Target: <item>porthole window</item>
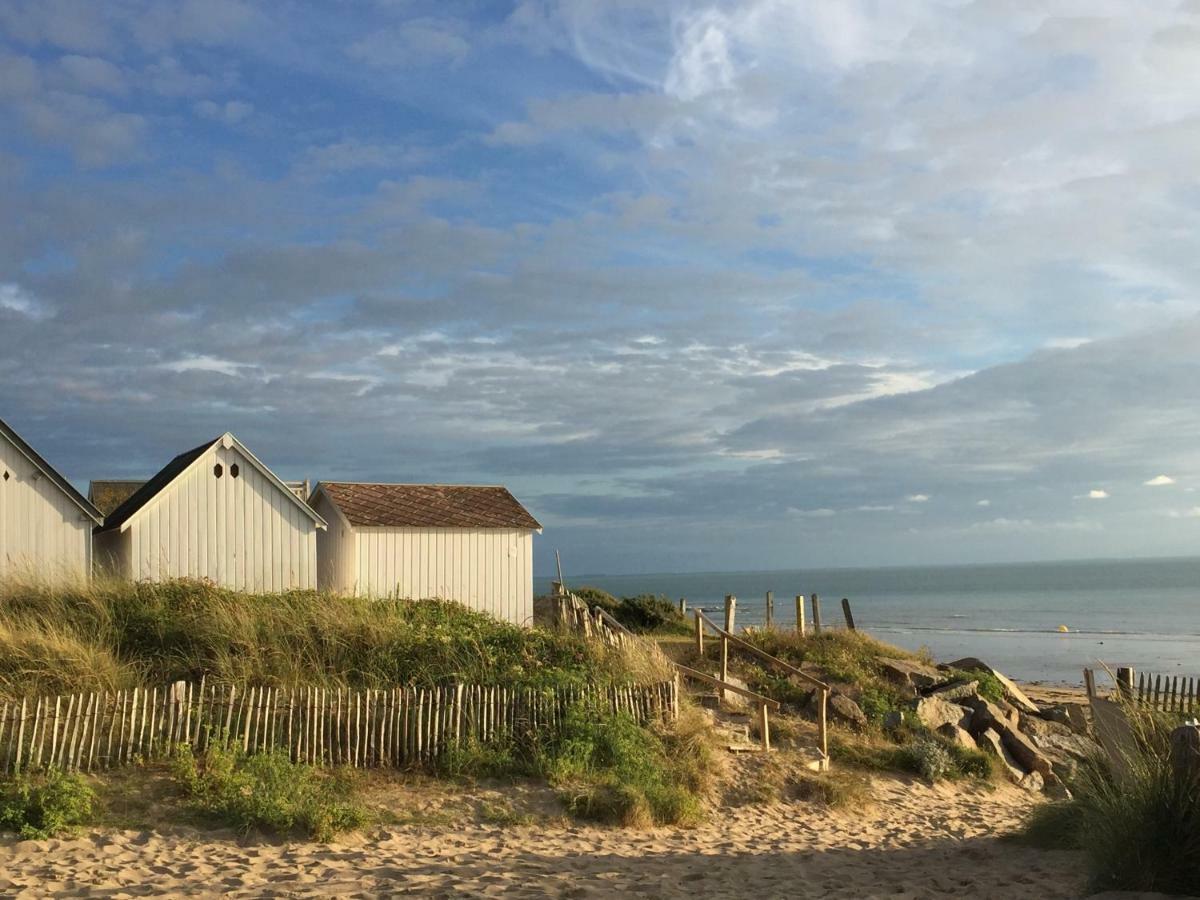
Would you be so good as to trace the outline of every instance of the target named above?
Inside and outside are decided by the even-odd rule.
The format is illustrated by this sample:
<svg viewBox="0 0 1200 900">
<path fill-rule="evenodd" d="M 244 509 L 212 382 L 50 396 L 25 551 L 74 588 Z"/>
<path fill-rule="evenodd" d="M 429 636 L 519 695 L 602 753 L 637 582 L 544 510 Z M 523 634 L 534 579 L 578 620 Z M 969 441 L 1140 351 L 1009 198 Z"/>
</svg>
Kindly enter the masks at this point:
<svg viewBox="0 0 1200 900">
<path fill-rule="evenodd" d="M 221 478 L 223 474 L 223 468 L 222 464 L 218 463 L 213 467 L 213 473 L 216 478 Z"/>
<path fill-rule="evenodd" d="M 233 463 L 230 468 L 230 474 L 232 478 L 237 478 L 240 472 L 238 463 Z"/>
</svg>

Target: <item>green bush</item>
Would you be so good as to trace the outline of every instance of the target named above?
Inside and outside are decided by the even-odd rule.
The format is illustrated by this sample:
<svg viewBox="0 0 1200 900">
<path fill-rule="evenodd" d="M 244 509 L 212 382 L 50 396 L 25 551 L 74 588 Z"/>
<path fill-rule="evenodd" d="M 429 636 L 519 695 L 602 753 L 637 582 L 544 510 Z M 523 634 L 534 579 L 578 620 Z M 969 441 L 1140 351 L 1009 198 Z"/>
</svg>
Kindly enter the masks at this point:
<svg viewBox="0 0 1200 900">
<path fill-rule="evenodd" d="M 246 833 L 258 829 L 284 835 L 301 833 L 317 841 L 328 841 L 340 833 L 361 828 L 367 821 L 366 810 L 355 799 L 350 785 L 343 777 L 326 775 L 312 767 L 292 762 L 285 751 L 279 750 L 249 755 L 213 743 L 198 759 L 187 747 L 179 749 L 173 761 L 173 774 L 197 810 Z"/>
<path fill-rule="evenodd" d="M 1176 723 L 1163 715 L 1128 707 L 1127 714 L 1137 738 L 1136 747 L 1126 758 L 1126 776 L 1116 779 L 1106 759 L 1097 757 L 1082 765 L 1071 786 L 1075 797 L 1070 801 L 1039 807 L 1027 822 L 1020 840 L 1039 846 L 1081 848 L 1086 858 L 1093 890 L 1155 892 L 1172 895 L 1200 896 L 1200 782 L 1175 778 L 1170 758 L 1169 735 Z"/>
<path fill-rule="evenodd" d="M 630 597 L 618 598 L 599 588 L 586 586 L 573 590 L 574 594 L 590 608 L 598 606 L 632 631 L 639 633 L 661 632 L 676 633 L 687 633 L 689 629 L 686 617 L 680 613 L 678 607 L 664 596 L 645 594 Z"/>
<path fill-rule="evenodd" d="M 945 745 L 928 737 L 919 737 L 906 748 L 910 759 L 909 764 L 913 770 L 928 782 L 933 783 L 944 779 L 950 774 L 952 766 L 951 757 Z"/>
<path fill-rule="evenodd" d="M 22 775 L 0 785 L 0 829 L 14 831 L 26 839 L 46 839 L 71 830 L 90 821 L 96 797 L 94 792 L 82 776 L 51 769 L 43 776 Z"/>
<path fill-rule="evenodd" d="M 634 827 L 693 824 L 701 818 L 702 810 L 699 794 L 704 776 L 704 753 L 685 745 L 692 738 L 680 734 L 664 736 L 641 726 L 627 714 L 614 714 L 597 705 L 579 705 L 568 710 L 561 737 L 540 752 L 540 769 L 558 790 L 569 812 L 581 818 Z"/>
</svg>

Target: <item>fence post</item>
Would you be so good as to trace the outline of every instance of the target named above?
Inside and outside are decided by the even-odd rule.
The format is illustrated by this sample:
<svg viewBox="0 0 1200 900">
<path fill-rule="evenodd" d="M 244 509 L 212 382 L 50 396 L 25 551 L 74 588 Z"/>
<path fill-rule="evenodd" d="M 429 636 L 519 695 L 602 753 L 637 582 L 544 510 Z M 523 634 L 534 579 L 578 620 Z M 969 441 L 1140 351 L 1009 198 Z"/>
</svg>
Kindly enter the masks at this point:
<svg viewBox="0 0 1200 900">
<path fill-rule="evenodd" d="M 856 630 L 855 625 L 848 598 L 842 598 L 841 604 L 847 628 L 852 631 Z"/>
<path fill-rule="evenodd" d="M 774 602 L 773 591 L 767 590 L 765 600 L 765 627 L 769 629 L 773 627 L 774 621 Z"/>
<path fill-rule="evenodd" d="M 698 657 L 703 657 L 704 647 L 703 622 L 701 616 L 702 610 L 698 608 L 694 610 L 695 624 L 695 644 L 696 652 Z"/>
<path fill-rule="evenodd" d="M 1086 692 L 1089 699 L 1097 696 L 1095 682 L 1095 678 L 1093 670 L 1089 668 L 1083 669 Z"/>
<path fill-rule="evenodd" d="M 725 600 L 725 609 L 724 630 L 730 634 L 734 633 L 736 605 L 736 597 L 733 595 L 726 595 Z"/>
<path fill-rule="evenodd" d="M 805 625 L 805 596 L 803 594 L 795 596 L 796 624 L 796 633 L 801 636 L 804 636 L 806 630 Z"/>
<path fill-rule="evenodd" d="M 1173 772 L 1176 779 L 1180 781 L 1193 781 L 1200 777 L 1200 726 L 1192 724 L 1184 724 L 1172 731 L 1170 737 L 1170 754 Z"/>
<path fill-rule="evenodd" d="M 680 615 L 686 615 L 687 611 L 687 603 L 686 598 L 680 597 L 678 603 Z"/>
<path fill-rule="evenodd" d="M 819 595 L 813 592 L 811 599 L 813 626 L 813 633 L 818 636 L 821 632 L 821 625 L 820 604 Z"/>
<path fill-rule="evenodd" d="M 736 604 L 736 597 L 727 594 L 725 602 L 725 632 L 732 635 L 735 620 Z M 722 633 L 720 651 L 720 681 L 727 681 L 728 673 L 728 657 L 729 649 L 727 636 Z M 719 692 L 720 701 L 724 702 L 726 698 L 725 688 L 721 688 Z"/>
<path fill-rule="evenodd" d="M 763 752 L 770 752 L 770 733 L 767 703 L 763 702 L 759 702 L 759 709 L 761 741 Z"/>
<path fill-rule="evenodd" d="M 827 688 L 820 688 L 818 716 L 818 733 L 820 750 L 825 761 L 828 762 L 827 718 L 827 709 L 829 693 Z"/>
<path fill-rule="evenodd" d="M 1135 680 L 1134 675 L 1134 669 L 1130 667 L 1118 667 L 1116 671 L 1117 683 L 1121 696 L 1126 700 L 1132 700 Z"/>
</svg>

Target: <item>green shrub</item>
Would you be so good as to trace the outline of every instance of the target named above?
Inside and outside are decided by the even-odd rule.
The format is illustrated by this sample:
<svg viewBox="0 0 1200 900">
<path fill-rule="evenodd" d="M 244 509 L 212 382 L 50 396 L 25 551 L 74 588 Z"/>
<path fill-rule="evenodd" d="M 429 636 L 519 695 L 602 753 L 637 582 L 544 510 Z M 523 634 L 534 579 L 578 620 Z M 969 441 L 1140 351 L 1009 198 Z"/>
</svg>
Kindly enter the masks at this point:
<svg viewBox="0 0 1200 900">
<path fill-rule="evenodd" d="M 0 785 L 0 830 L 16 831 L 25 839 L 46 839 L 71 830 L 91 820 L 96 794 L 82 776 L 51 769 L 43 776 L 22 775 Z"/>
<path fill-rule="evenodd" d="M 998 678 L 992 673 L 986 670 L 978 669 L 970 670 L 950 670 L 947 674 L 953 682 L 966 682 L 973 681 L 977 682 L 978 692 L 980 696 L 994 703 L 999 703 L 1007 700 L 1005 688 Z"/>
<path fill-rule="evenodd" d="M 569 812 L 581 818 L 634 827 L 695 823 L 702 817 L 699 793 L 703 765 L 698 760 L 699 754 L 686 752 L 686 737 L 666 737 L 641 726 L 627 714 L 614 714 L 596 705 L 578 705 L 567 711 L 561 737 L 541 751 L 541 770 L 558 791 Z"/>
<path fill-rule="evenodd" d="M 676 633 L 687 633 L 689 629 L 686 617 L 680 613 L 676 605 L 663 596 L 648 594 L 619 598 L 599 588 L 586 586 L 573 590 L 574 594 L 590 608 L 598 606 L 632 631 L 639 633 L 661 632 Z"/>
<path fill-rule="evenodd" d="M 312 767 L 292 762 L 285 751 L 279 750 L 249 755 L 213 744 L 198 758 L 182 747 L 173 760 L 173 773 L 186 794 L 198 810 L 245 833 L 258 829 L 282 835 L 301 833 L 315 840 L 328 841 L 340 833 L 362 827 L 367 821 L 366 810 L 354 799 L 351 786 L 343 777 L 324 775 Z"/>
<path fill-rule="evenodd" d="M 928 782 L 933 783 L 944 779 L 950 774 L 952 766 L 950 754 L 942 743 L 927 737 L 919 737 L 907 747 L 907 752 L 911 759 L 911 768 Z"/>
</svg>

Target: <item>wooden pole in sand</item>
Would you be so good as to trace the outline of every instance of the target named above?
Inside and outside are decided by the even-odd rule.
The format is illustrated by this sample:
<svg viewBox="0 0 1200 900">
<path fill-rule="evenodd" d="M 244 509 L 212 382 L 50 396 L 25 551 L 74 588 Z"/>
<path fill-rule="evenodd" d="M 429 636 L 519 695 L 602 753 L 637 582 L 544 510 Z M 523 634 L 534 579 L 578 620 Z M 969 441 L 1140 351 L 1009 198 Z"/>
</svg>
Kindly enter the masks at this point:
<svg viewBox="0 0 1200 900">
<path fill-rule="evenodd" d="M 736 604 L 736 597 L 728 594 L 725 599 L 725 632 L 732 635 L 735 620 Z M 720 652 L 720 681 L 727 681 L 728 675 L 728 640 L 726 634 L 722 634 Z M 725 701 L 725 690 L 720 688 L 720 700 Z"/>
<path fill-rule="evenodd" d="M 842 598 L 841 604 L 845 620 L 848 630 L 855 631 L 855 625 L 848 598 Z"/>
<path fill-rule="evenodd" d="M 813 626 L 813 633 L 818 636 L 821 632 L 821 624 L 820 603 L 818 594 L 812 593 L 811 599 Z"/>
<path fill-rule="evenodd" d="M 796 633 L 801 636 L 804 636 L 806 630 L 805 621 L 805 596 L 802 594 L 795 596 L 796 624 Z"/>
<path fill-rule="evenodd" d="M 703 623 L 701 616 L 702 611 L 698 608 L 694 610 L 695 624 L 695 648 L 698 657 L 703 657 L 704 650 Z"/>
<path fill-rule="evenodd" d="M 1134 669 L 1129 667 L 1118 667 L 1116 671 L 1117 683 L 1121 696 L 1127 700 L 1132 700 L 1135 680 L 1134 675 Z"/>
<path fill-rule="evenodd" d="M 773 591 L 767 590 L 765 600 L 765 627 L 769 629 L 773 627 L 774 623 L 774 600 Z"/>
<path fill-rule="evenodd" d="M 760 729 L 762 750 L 765 752 L 770 752 L 770 733 L 768 713 L 768 709 L 766 703 L 759 703 L 759 723 Z"/>
</svg>

